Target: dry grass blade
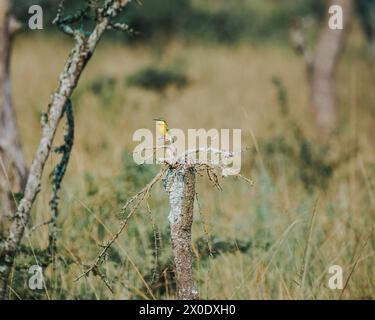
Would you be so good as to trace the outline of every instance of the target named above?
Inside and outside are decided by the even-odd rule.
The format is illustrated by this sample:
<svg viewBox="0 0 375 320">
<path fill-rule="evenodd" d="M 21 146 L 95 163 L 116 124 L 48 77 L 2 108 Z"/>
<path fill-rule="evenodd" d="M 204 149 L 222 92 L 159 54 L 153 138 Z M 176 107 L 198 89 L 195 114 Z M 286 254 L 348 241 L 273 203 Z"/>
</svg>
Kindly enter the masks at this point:
<svg viewBox="0 0 375 320">
<path fill-rule="evenodd" d="M 349 282 L 352 277 L 357 266 L 359 262 L 363 252 L 368 243 L 372 236 L 372 232 L 370 232 L 370 234 L 367 238 L 362 247 L 359 253 L 357 258 L 354 263 L 346 281 L 340 295 L 339 299 L 341 300 L 348 286 Z"/>
<path fill-rule="evenodd" d="M 305 282 L 308 266 L 310 255 L 311 248 L 311 244 L 314 226 L 316 217 L 316 213 L 319 200 L 319 198 L 318 198 L 315 203 L 310 221 L 309 228 L 308 236 L 306 240 L 304 251 L 303 265 L 301 271 L 301 279 L 300 294 L 302 295 L 304 294 Z"/>
</svg>

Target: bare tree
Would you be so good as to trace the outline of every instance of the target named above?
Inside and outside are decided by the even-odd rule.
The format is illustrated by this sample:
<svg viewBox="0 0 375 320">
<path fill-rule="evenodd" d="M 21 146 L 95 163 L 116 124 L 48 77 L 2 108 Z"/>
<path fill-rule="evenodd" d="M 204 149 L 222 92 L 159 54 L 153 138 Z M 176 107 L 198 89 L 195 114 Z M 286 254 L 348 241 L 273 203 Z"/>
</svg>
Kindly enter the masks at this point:
<svg viewBox="0 0 375 320">
<path fill-rule="evenodd" d="M 0 225 L 5 224 L 5 219 L 15 212 L 16 206 L 16 202 L 14 198 L 14 194 L 22 192 L 26 182 L 27 172 L 27 168 L 17 129 L 15 112 L 12 105 L 11 92 L 10 69 L 10 60 L 12 41 L 13 36 L 20 28 L 19 23 L 11 16 L 10 9 L 10 0 L 2 0 L 0 3 L 0 211 Z M 0 234 L 1 228 L 6 226 L 0 226 Z"/>
<path fill-rule="evenodd" d="M 329 0 L 329 6 L 338 5 L 342 7 L 344 23 L 343 29 L 332 30 L 329 28 L 328 21 L 331 15 L 327 14 L 321 29 L 315 51 L 312 55 L 305 47 L 303 31 L 299 29 L 294 32 L 292 40 L 297 53 L 303 55 L 305 59 L 307 74 L 311 90 L 311 106 L 316 119 L 316 123 L 319 129 L 325 131 L 332 129 L 336 125 L 337 119 L 337 103 L 335 74 L 344 43 L 345 37 L 347 34 L 353 13 L 354 5 L 354 0 Z"/>
<path fill-rule="evenodd" d="M 105 0 L 103 7 L 99 8 L 95 6 L 95 2 L 89 1 L 86 9 L 75 15 L 66 17 L 62 17 L 62 1 L 59 7 L 58 14 L 54 22 L 59 26 L 62 31 L 72 36 L 75 40 L 75 44 L 68 57 L 60 76 L 58 88 L 54 93 L 47 113 L 43 115 L 41 123 L 42 127 L 42 136 L 29 172 L 23 198 L 20 202 L 14 215 L 12 223 L 9 230 L 9 236 L 0 245 L 0 299 L 5 299 L 10 271 L 18 247 L 23 237 L 24 231 L 30 216 L 30 211 L 35 199 L 41 188 L 41 179 L 44 167 L 51 150 L 58 125 L 73 92 L 76 87 L 81 75 L 92 55 L 105 30 L 111 28 L 128 29 L 126 25 L 114 23 L 113 19 L 131 0 Z M 81 28 L 75 29 L 71 25 L 81 20 L 83 15 L 91 9 L 95 11 L 96 24 L 91 32 L 85 32 Z"/>
</svg>

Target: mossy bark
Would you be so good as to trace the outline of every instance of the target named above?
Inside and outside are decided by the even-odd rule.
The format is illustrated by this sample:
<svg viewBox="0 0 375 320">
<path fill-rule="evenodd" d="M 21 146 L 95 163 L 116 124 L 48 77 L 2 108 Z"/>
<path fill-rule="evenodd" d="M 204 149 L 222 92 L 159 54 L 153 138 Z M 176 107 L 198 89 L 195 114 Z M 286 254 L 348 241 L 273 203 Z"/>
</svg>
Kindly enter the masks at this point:
<svg viewBox="0 0 375 320">
<path fill-rule="evenodd" d="M 171 230 L 171 238 L 176 274 L 176 278 L 178 294 L 178 299 L 185 300 L 189 300 L 198 299 L 198 293 L 194 285 L 192 263 L 192 254 L 191 239 L 195 193 L 195 171 L 194 167 L 180 167 L 175 169 L 170 168 L 166 178 L 166 188 L 169 194 L 170 210 L 169 219 Z"/>
</svg>

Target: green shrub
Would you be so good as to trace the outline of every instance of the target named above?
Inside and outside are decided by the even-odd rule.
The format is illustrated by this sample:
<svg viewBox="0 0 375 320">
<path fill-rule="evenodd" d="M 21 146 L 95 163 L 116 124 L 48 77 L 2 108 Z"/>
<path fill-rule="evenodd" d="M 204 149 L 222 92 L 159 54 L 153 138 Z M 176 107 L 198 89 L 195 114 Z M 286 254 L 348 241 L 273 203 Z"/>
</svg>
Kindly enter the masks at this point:
<svg viewBox="0 0 375 320">
<path fill-rule="evenodd" d="M 326 7 L 323 0 L 288 0 L 284 1 L 266 0 L 238 1 L 217 1 L 215 6 L 197 2 L 193 4 L 191 0 L 143 0 L 141 5 L 135 1 L 131 2 L 127 8 L 119 15 L 118 20 L 129 24 L 137 32 L 131 35 L 119 32 L 111 32 L 112 38 L 122 39 L 128 41 L 147 41 L 155 38 L 160 39 L 175 37 L 181 37 L 189 39 L 200 39 L 206 41 L 230 43 L 245 39 L 252 40 L 268 40 L 286 36 L 291 24 L 298 18 L 308 15 L 318 18 L 323 16 Z M 13 10 L 19 20 L 26 23 L 29 17 L 28 10 L 30 5 L 37 4 L 42 6 L 44 14 L 44 25 L 46 30 L 58 30 L 51 24 L 56 14 L 58 0 L 13 0 Z M 70 14 L 85 5 L 85 0 L 65 0 L 65 14 Z"/>
<path fill-rule="evenodd" d="M 127 82 L 128 86 L 135 86 L 150 90 L 162 91 L 166 89 L 167 87 L 172 86 L 179 88 L 185 87 L 188 83 L 187 77 L 182 73 L 178 71 L 170 69 L 162 69 L 149 66 L 138 71 L 132 75 L 128 77 Z"/>
</svg>

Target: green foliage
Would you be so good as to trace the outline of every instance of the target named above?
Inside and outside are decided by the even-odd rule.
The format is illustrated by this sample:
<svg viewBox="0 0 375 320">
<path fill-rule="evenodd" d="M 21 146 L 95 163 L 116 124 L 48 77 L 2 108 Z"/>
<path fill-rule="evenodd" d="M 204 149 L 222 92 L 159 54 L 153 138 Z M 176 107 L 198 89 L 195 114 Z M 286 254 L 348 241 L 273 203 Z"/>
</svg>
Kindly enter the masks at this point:
<svg viewBox="0 0 375 320">
<path fill-rule="evenodd" d="M 145 40 L 163 37 L 181 37 L 189 39 L 199 39 L 212 42 L 233 43 L 244 39 L 251 40 L 268 40 L 286 36 L 291 25 L 296 18 L 308 15 L 319 18 L 324 8 L 323 1 L 311 0 L 287 1 L 290 3 L 282 3 L 273 0 L 239 1 L 217 1 L 215 10 L 211 10 L 209 5 L 194 4 L 189 0 L 176 1 L 172 0 L 163 0 L 156 2 L 152 0 L 144 0 L 141 6 L 133 5 L 125 14 L 125 19 L 137 32 L 137 36 L 129 40 Z"/>
<path fill-rule="evenodd" d="M 188 23 L 190 17 L 193 11 L 190 0 L 181 0 L 177 1 L 173 0 L 162 0 L 156 1 L 150 0 L 142 1 L 142 6 L 135 3 L 130 6 L 128 11 L 125 14 L 125 19 L 130 26 L 136 30 L 137 36 L 133 39 L 140 40 L 147 40 L 156 36 L 167 35 L 172 36 L 180 33 Z"/>
<path fill-rule="evenodd" d="M 135 30 L 135 34 L 126 34 L 120 33 L 111 37 L 125 39 L 129 41 L 148 41 L 154 39 L 158 40 L 167 38 L 180 37 L 188 39 L 198 39 L 213 42 L 233 43 L 242 40 L 273 40 L 281 37 L 285 38 L 291 25 L 298 18 L 309 15 L 319 19 L 324 11 L 325 6 L 323 0 L 288 0 L 283 2 L 271 0 L 237 1 L 218 1 L 215 5 L 215 10 L 210 9 L 210 5 L 189 0 L 143 0 L 141 5 L 134 0 L 128 7 L 116 20 L 125 22 Z M 19 19 L 26 22 L 28 18 L 28 7 L 33 4 L 40 4 L 44 10 L 45 29 L 50 30 L 56 30 L 51 24 L 57 10 L 57 0 L 14 0 L 13 10 Z M 66 0 L 64 5 L 66 14 L 71 14 L 85 6 L 85 0 Z"/>
<path fill-rule="evenodd" d="M 176 70 L 170 69 L 164 69 L 156 68 L 152 66 L 148 66 L 140 70 L 132 75 L 128 77 L 127 82 L 129 86 L 135 86 L 150 90 L 161 91 L 165 90 L 168 86 L 175 86 L 178 88 L 183 88 L 188 84 L 188 80 L 186 76 L 182 73 Z"/>
</svg>

